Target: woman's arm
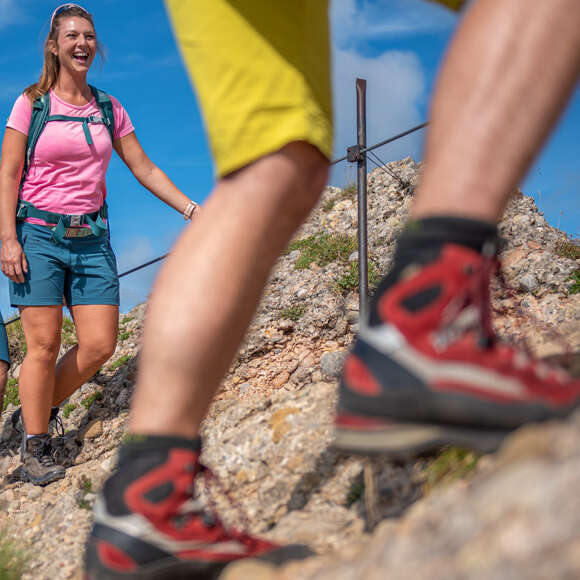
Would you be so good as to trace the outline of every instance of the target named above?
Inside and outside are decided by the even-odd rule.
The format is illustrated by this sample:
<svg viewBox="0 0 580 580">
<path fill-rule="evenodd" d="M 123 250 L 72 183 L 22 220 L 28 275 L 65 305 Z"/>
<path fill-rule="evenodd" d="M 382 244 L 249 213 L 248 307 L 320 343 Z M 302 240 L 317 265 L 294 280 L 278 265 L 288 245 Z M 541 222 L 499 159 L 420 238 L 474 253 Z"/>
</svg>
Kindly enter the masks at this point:
<svg viewBox="0 0 580 580">
<path fill-rule="evenodd" d="M 182 214 L 189 208 L 191 210 L 193 202 L 178 189 L 163 171 L 156 166 L 148 157 L 142 148 L 134 132 L 115 140 L 114 145 L 115 150 L 139 182 L 156 196 Z M 198 207 L 195 203 L 193 208 Z"/>
<path fill-rule="evenodd" d="M 16 233 L 16 222 L 15 218 L 19 184 L 24 161 L 27 139 L 26 135 L 11 128 L 7 128 L 4 136 L 0 161 L 0 263 L 2 272 L 14 282 L 24 282 L 24 274 L 28 271 L 26 258 L 18 241 Z"/>
</svg>

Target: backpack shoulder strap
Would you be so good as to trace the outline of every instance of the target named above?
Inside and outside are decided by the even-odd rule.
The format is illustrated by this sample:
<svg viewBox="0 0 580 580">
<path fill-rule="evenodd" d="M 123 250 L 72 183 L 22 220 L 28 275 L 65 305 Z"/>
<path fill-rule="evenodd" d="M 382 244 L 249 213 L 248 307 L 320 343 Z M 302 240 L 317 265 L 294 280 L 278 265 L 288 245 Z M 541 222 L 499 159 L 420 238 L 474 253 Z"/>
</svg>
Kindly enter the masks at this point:
<svg viewBox="0 0 580 580">
<path fill-rule="evenodd" d="M 90 89 L 94 96 L 98 107 L 104 120 L 110 135 L 112 142 L 114 139 L 114 135 L 115 123 L 112 103 L 108 94 L 89 84 Z"/>
<path fill-rule="evenodd" d="M 38 140 L 45 126 L 48 117 L 50 113 L 50 96 L 48 92 L 35 99 L 32 105 L 31 119 L 29 127 L 24 165 L 22 173 L 22 183 L 27 172 Z"/>
</svg>

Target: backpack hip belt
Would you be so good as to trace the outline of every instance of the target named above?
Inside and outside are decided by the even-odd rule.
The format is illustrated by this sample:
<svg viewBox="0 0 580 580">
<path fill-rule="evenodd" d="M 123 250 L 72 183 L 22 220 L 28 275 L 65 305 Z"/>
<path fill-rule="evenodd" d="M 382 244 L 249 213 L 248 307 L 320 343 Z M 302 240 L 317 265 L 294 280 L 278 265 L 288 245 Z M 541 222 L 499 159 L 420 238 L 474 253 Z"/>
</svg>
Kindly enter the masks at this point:
<svg viewBox="0 0 580 580">
<path fill-rule="evenodd" d="M 85 225 L 89 225 L 91 233 L 96 236 L 102 236 L 106 234 L 108 230 L 107 224 L 103 221 L 107 218 L 108 213 L 106 201 L 98 211 L 85 214 L 62 214 L 38 209 L 34 205 L 19 198 L 17 207 L 16 220 L 23 220 L 27 218 L 34 218 L 43 220 L 48 224 L 55 224 L 53 231 L 53 241 L 62 243 L 67 234 L 68 228 L 78 228 Z M 79 236 L 70 236 L 73 237 L 81 237 Z"/>
</svg>

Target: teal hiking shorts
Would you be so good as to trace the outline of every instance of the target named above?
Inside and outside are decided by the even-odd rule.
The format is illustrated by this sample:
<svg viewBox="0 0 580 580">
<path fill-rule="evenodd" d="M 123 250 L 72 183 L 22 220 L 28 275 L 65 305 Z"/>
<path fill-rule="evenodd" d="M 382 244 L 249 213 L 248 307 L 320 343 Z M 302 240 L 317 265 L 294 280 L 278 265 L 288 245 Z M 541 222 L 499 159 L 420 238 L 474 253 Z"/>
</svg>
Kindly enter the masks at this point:
<svg viewBox="0 0 580 580">
<path fill-rule="evenodd" d="M 115 255 L 111 248 L 108 235 L 100 236 L 89 235 L 85 237 L 65 238 L 61 243 L 54 240 L 52 231 L 49 227 L 23 222 L 17 222 L 17 234 L 28 263 L 28 272 L 23 283 L 17 283 L 10 281 L 9 286 L 12 307 L 23 306 L 37 306 L 62 305 L 64 296 L 67 306 L 82 305 L 119 305 L 119 285 Z"/>
<path fill-rule="evenodd" d="M 10 359 L 8 343 L 7 335 L 2 315 L 0 314 L 0 361 L 4 361 L 10 364 Z"/>
</svg>

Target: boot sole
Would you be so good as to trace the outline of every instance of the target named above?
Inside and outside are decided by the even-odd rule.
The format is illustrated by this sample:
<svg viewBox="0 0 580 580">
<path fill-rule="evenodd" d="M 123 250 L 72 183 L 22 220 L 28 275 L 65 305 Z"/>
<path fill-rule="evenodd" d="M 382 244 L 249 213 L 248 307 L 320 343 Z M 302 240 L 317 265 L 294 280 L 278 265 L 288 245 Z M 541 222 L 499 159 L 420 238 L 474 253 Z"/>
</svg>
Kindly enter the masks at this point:
<svg viewBox="0 0 580 580">
<path fill-rule="evenodd" d="M 153 557 L 158 549 L 150 545 L 151 550 L 147 551 L 148 544 L 109 527 L 96 524 L 86 545 L 84 580 L 187 580 L 191 579 L 202 580 L 250 580 L 258 577 L 259 572 L 273 570 L 282 563 L 301 560 L 314 554 L 307 547 L 293 545 L 283 546 L 261 555 L 221 562 L 209 560 L 181 560 L 171 556 L 147 563 L 126 571 L 119 571 L 108 568 L 100 559 L 98 545 L 99 541 L 111 542 L 123 553 L 127 549 L 127 556 L 132 559 L 131 552 L 134 550 Z M 128 544 L 124 544 L 123 540 L 127 540 Z"/>
<path fill-rule="evenodd" d="M 21 475 L 21 481 L 26 483 L 27 482 L 40 486 L 44 486 L 64 478 L 66 474 L 65 472 L 49 475 L 43 478 L 35 478 L 29 475 L 26 471 L 22 470 Z"/>
<path fill-rule="evenodd" d="M 466 447 L 483 454 L 492 452 L 496 450 L 511 430 L 497 430 L 481 429 L 432 424 L 419 424 L 409 423 L 401 424 L 386 421 L 380 426 L 374 424 L 372 428 L 366 429 L 354 429 L 335 426 L 335 438 L 333 446 L 336 450 L 347 453 L 370 455 L 380 455 L 399 460 L 406 460 L 422 455 L 438 451 L 442 448 L 448 446 Z"/>
</svg>

